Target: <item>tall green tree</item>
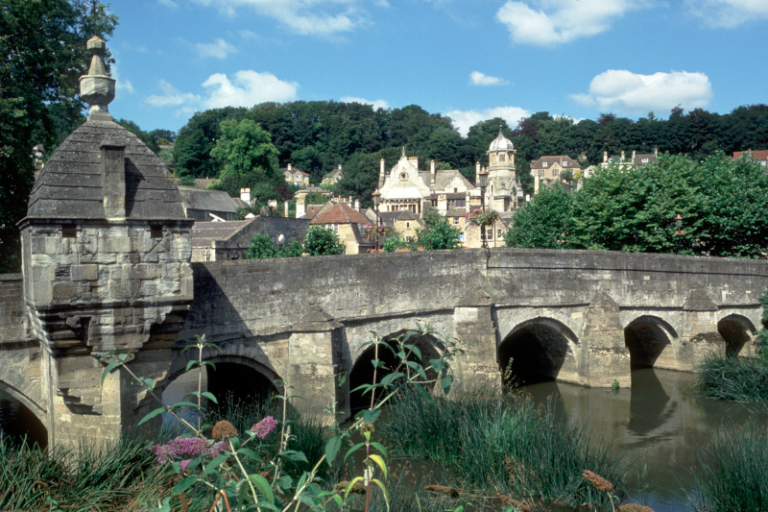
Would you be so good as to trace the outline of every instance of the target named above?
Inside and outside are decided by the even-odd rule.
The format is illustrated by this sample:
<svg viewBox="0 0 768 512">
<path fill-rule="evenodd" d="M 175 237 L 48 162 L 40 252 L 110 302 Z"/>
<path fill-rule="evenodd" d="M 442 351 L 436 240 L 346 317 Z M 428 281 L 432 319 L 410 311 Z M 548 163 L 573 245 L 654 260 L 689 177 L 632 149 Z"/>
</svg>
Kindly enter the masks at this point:
<svg viewBox="0 0 768 512">
<path fill-rule="evenodd" d="M 255 172 L 263 177 L 265 181 L 273 181 L 280 175 L 274 167 L 271 158 L 276 157 L 278 153 L 271 141 L 271 135 L 250 119 L 244 119 L 240 121 L 233 119 L 226 119 L 220 123 L 221 136 L 216 142 L 215 146 L 211 151 L 211 156 L 220 162 L 222 166 L 219 178 L 224 179 L 229 175 L 243 175 L 249 172 Z"/>
<path fill-rule="evenodd" d="M 0 182 L 0 272 L 16 271 L 19 267 L 19 234 L 15 224 L 26 214 L 26 208 L 33 181 L 32 146 L 42 143 L 49 151 L 60 142 L 60 137 L 82 121 L 83 105 L 77 97 L 79 77 L 87 72 L 90 56 L 85 43 L 92 35 L 110 36 L 117 24 L 117 17 L 107 12 L 102 3 L 93 4 L 84 0 L 3 0 L 0 4 L 0 174 L 3 178 Z"/>
<path fill-rule="evenodd" d="M 512 220 L 512 224 L 504 236 L 506 247 L 523 248 L 536 248 L 553 249 L 564 248 L 566 244 L 565 239 L 571 227 L 572 214 L 572 195 L 563 188 L 558 182 L 550 187 L 545 187 L 520 209 L 515 214 Z"/>
</svg>

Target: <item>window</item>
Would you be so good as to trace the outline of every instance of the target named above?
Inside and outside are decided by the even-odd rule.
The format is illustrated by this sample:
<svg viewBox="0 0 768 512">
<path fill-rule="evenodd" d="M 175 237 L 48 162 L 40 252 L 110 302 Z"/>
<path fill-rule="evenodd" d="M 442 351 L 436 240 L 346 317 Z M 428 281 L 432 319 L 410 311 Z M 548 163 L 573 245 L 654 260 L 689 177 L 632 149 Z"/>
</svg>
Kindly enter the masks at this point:
<svg viewBox="0 0 768 512">
<path fill-rule="evenodd" d="M 339 228 L 338 224 L 329 224 L 328 226 L 327 224 L 327 229 L 329 229 L 332 231 L 337 235 L 339 234 Z"/>
<path fill-rule="evenodd" d="M 539 170 L 538 172 L 538 176 L 542 178 L 545 176 L 545 171 L 543 170 Z"/>
<path fill-rule="evenodd" d="M 410 221 L 406 221 L 406 230 L 410 230 L 411 228 L 411 223 Z"/>
<path fill-rule="evenodd" d="M 459 217 L 454 217 L 453 220 L 453 225 L 456 226 L 460 225 L 460 221 Z"/>
<path fill-rule="evenodd" d="M 546 168 L 547 166 L 548 168 L 548 162 L 544 161 L 542 164 L 542 166 Z"/>
<path fill-rule="evenodd" d="M 503 238 L 503 234 L 502 229 L 497 229 L 497 239 L 501 240 Z"/>
<path fill-rule="evenodd" d="M 649 161 L 649 159 L 647 158 L 642 158 L 642 163 L 648 163 Z"/>
<path fill-rule="evenodd" d="M 506 155 L 505 154 L 501 154 L 500 156 L 499 154 L 499 161 L 501 162 L 505 162 Z"/>
<path fill-rule="evenodd" d="M 456 191 L 458 191 L 456 187 L 454 187 L 453 192 L 456 193 L 458 192 Z"/>
<path fill-rule="evenodd" d="M 409 243 L 413 241 L 413 237 L 409 235 L 406 235 L 405 238 L 405 242 L 409 242 Z"/>
<path fill-rule="evenodd" d="M 62 237 L 65 238 L 76 238 L 77 236 L 77 230 L 76 225 L 72 224 L 70 225 L 66 225 L 62 226 Z"/>
<path fill-rule="evenodd" d="M 565 161 L 562 162 L 562 167 L 567 167 L 567 162 Z"/>
<path fill-rule="evenodd" d="M 161 239 L 163 236 L 163 230 L 161 225 L 152 225 L 151 224 L 150 229 L 151 238 L 156 239 Z"/>
</svg>

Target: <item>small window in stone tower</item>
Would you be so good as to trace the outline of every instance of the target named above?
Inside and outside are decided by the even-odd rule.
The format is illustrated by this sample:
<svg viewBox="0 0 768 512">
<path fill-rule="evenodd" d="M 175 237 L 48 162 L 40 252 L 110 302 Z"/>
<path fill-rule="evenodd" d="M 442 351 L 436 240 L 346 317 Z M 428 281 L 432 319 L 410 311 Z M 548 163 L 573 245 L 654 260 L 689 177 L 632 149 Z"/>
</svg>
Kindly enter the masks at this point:
<svg viewBox="0 0 768 512">
<path fill-rule="evenodd" d="M 68 225 L 66 225 L 62 226 L 62 237 L 65 238 L 76 238 L 77 236 L 77 230 L 76 225 L 72 224 Z"/>
<path fill-rule="evenodd" d="M 163 236 L 163 229 L 161 225 L 152 225 L 150 228 L 151 237 L 154 239 L 161 239 Z"/>
<path fill-rule="evenodd" d="M 499 157 L 499 161 L 501 162 L 505 162 L 506 156 L 505 154 L 500 154 Z"/>
</svg>

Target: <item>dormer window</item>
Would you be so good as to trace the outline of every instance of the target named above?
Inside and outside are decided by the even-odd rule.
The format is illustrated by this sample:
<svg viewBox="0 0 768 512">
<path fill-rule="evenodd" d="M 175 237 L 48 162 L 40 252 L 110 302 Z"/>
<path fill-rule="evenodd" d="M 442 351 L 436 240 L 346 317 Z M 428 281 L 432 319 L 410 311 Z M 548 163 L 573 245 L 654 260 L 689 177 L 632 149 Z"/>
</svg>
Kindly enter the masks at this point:
<svg viewBox="0 0 768 512">
<path fill-rule="evenodd" d="M 649 161 L 649 159 L 647 158 L 642 158 L 642 163 L 648 163 Z"/>
<path fill-rule="evenodd" d="M 546 161 L 542 163 L 543 167 L 546 167 L 544 168 L 548 167 L 548 161 L 547 163 Z"/>
<path fill-rule="evenodd" d="M 400 179 L 404 181 L 408 180 L 408 174 L 404 172 L 400 174 Z"/>
</svg>

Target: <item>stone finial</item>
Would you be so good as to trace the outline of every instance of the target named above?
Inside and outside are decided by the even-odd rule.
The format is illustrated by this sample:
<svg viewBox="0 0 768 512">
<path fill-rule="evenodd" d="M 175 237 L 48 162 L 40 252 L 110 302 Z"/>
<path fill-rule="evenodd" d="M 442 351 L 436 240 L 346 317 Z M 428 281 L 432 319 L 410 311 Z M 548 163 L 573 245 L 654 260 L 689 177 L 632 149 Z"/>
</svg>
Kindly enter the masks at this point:
<svg viewBox="0 0 768 512">
<path fill-rule="evenodd" d="M 92 56 L 88 74 L 80 78 L 80 98 L 89 105 L 88 121 L 113 121 L 108 109 L 108 104 L 115 98 L 115 79 L 108 76 L 102 57 L 106 49 L 105 41 L 95 35 L 87 43 L 87 49 L 91 52 Z"/>
</svg>

